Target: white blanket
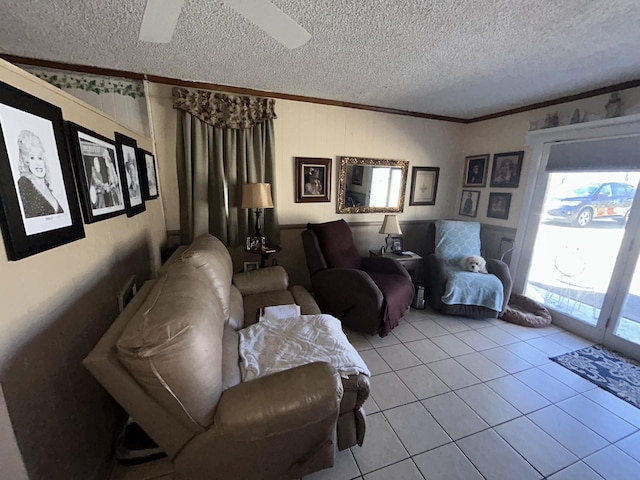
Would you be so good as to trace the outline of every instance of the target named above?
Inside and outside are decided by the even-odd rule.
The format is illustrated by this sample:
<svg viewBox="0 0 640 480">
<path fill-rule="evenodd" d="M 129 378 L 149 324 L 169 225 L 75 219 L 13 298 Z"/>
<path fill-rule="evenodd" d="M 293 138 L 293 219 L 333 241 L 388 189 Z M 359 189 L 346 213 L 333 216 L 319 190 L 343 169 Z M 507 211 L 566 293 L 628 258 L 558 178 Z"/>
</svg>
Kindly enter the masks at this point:
<svg viewBox="0 0 640 480">
<path fill-rule="evenodd" d="M 265 317 L 259 322 L 245 329 L 239 331 L 242 380 L 246 381 L 317 361 L 327 362 L 334 366 L 341 376 L 346 377 L 353 374 L 361 373 L 371 376 L 367 366 L 341 330 L 341 323 L 335 317 L 325 314 L 306 315 L 283 318 Z"/>
</svg>

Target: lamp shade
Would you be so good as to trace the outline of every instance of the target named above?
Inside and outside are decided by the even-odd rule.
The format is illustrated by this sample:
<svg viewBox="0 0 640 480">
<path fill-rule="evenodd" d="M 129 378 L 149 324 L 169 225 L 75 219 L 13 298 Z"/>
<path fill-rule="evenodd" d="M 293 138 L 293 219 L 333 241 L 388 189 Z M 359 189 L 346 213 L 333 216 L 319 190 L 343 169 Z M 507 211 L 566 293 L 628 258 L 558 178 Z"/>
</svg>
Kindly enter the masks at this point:
<svg viewBox="0 0 640 480">
<path fill-rule="evenodd" d="M 381 234 L 402 234 L 397 217 L 398 216 L 392 215 L 385 215 L 383 223 L 379 232 Z"/>
<path fill-rule="evenodd" d="M 271 192 L 271 184 L 267 183 L 251 183 L 242 185 L 242 193 L 241 208 L 273 208 L 273 202 Z"/>
</svg>

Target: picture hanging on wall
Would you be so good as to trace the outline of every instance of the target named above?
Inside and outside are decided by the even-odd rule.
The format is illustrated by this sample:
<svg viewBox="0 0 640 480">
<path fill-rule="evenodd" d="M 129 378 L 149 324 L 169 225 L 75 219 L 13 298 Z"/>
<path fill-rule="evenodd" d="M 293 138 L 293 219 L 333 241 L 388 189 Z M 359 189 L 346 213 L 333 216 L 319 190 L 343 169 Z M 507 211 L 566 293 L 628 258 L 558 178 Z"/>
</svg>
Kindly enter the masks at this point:
<svg viewBox="0 0 640 480">
<path fill-rule="evenodd" d="M 118 156 L 115 142 L 72 122 L 67 122 L 71 148 L 75 163 L 76 177 L 86 224 L 107 219 L 125 213 L 125 206 L 123 188 L 124 169 Z"/>
<path fill-rule="evenodd" d="M 460 204 L 459 214 L 465 216 L 476 217 L 480 191 L 466 190 L 462 190 L 462 194 Z"/>
<path fill-rule="evenodd" d="M 123 165 L 125 176 L 123 188 L 127 216 L 131 217 L 145 211 L 145 207 L 142 189 L 142 182 L 140 173 L 141 167 L 138 162 L 137 148 L 137 144 L 135 140 L 116 131 L 115 136 L 117 146 L 117 150 L 121 164 Z"/>
<path fill-rule="evenodd" d="M 512 193 L 499 193 L 491 192 L 489 198 L 489 202 L 487 212 L 487 217 L 502 219 L 508 219 L 511 199 Z"/>
<path fill-rule="evenodd" d="M 296 203 L 319 202 L 330 202 L 331 177 L 331 164 L 332 162 L 330 158 L 317 158 L 295 157 L 296 185 Z"/>
<path fill-rule="evenodd" d="M 486 175 L 488 168 L 490 154 L 483 154 L 481 155 L 469 156 L 465 158 L 465 166 L 463 184 L 464 187 L 486 187 Z"/>
<path fill-rule="evenodd" d="M 143 192 L 145 200 L 149 200 L 158 198 L 157 167 L 155 156 L 149 152 L 140 148 L 137 149 L 138 155 L 138 165 L 142 165 L 141 166 Z"/>
<path fill-rule="evenodd" d="M 519 151 L 515 152 L 498 153 L 493 155 L 493 160 L 490 185 L 492 187 L 518 188 L 522 165 L 524 151 Z"/>
<path fill-rule="evenodd" d="M 440 167 L 412 167 L 412 178 L 409 205 L 435 205 L 436 201 L 436 195 Z"/>
<path fill-rule="evenodd" d="M 9 260 L 18 260 L 85 237 L 79 203 L 76 194 L 72 168 L 67 146 L 61 109 L 55 106 L 4 83 L 0 82 L 0 223 Z"/>
</svg>

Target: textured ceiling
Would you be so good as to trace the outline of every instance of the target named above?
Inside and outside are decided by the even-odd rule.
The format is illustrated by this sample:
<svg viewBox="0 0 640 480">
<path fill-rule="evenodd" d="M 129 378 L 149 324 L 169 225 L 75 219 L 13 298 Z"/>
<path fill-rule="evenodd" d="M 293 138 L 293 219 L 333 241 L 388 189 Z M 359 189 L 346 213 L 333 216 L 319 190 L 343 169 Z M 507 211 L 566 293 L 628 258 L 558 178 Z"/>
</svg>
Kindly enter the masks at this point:
<svg viewBox="0 0 640 480">
<path fill-rule="evenodd" d="M 473 118 L 640 78 L 640 5 L 637 0 L 457 0 L 271 0 L 313 35 L 311 40 L 298 50 L 287 50 L 219 0 L 186 0 L 171 44 L 151 44 L 137 40 L 146 0 L 0 0 L 0 53 L 226 85 L 461 118 Z"/>
</svg>

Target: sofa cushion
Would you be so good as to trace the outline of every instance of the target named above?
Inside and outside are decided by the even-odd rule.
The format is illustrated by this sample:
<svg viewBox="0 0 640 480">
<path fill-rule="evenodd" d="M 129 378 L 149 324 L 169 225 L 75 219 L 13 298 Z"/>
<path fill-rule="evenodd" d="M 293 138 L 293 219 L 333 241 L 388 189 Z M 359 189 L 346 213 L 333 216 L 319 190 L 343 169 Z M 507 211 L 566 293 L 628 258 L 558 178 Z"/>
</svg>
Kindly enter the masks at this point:
<svg viewBox="0 0 640 480">
<path fill-rule="evenodd" d="M 435 253 L 444 260 L 445 265 L 452 266 L 458 269 L 460 261 L 463 257 L 471 255 L 480 255 L 480 223 L 476 222 L 437 220 L 436 225 L 435 248 Z"/>
<path fill-rule="evenodd" d="M 294 298 L 289 290 L 280 290 L 276 291 L 252 294 L 244 296 L 244 328 L 254 324 L 258 321 L 259 309 L 264 306 L 283 305 L 294 303 Z"/>
<path fill-rule="evenodd" d="M 230 290 L 233 273 L 233 266 L 231 257 L 227 249 L 221 241 L 212 235 L 204 234 L 195 239 L 189 247 L 182 253 L 181 257 L 182 261 L 198 269 L 207 279 L 221 303 L 225 319 L 229 317 L 230 312 L 229 308 Z"/>
<path fill-rule="evenodd" d="M 223 324 L 225 319 L 218 298 L 213 294 L 206 278 L 197 269 L 182 263 L 175 263 L 156 283 L 143 304 L 131 319 L 116 344 L 118 358 L 139 384 L 150 396 L 183 423 L 191 428 L 195 425 L 204 428 L 211 424 L 222 389 L 221 369 Z"/>
<path fill-rule="evenodd" d="M 362 269 L 362 263 L 361 257 L 355 246 L 351 230 L 347 223 L 343 220 L 336 221 L 317 224 L 308 223 L 307 228 L 316 234 L 321 251 L 322 251 L 329 268 L 345 268 Z"/>
</svg>

